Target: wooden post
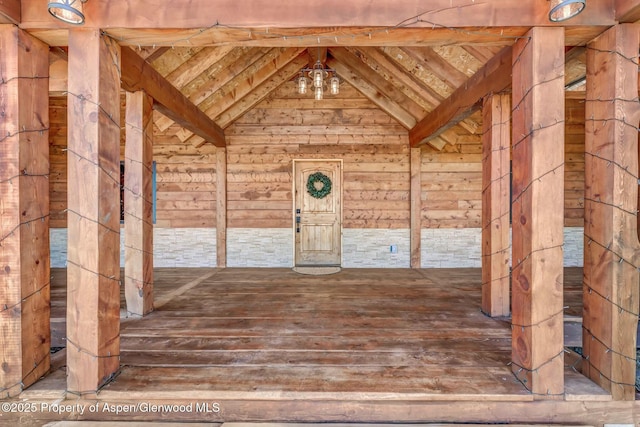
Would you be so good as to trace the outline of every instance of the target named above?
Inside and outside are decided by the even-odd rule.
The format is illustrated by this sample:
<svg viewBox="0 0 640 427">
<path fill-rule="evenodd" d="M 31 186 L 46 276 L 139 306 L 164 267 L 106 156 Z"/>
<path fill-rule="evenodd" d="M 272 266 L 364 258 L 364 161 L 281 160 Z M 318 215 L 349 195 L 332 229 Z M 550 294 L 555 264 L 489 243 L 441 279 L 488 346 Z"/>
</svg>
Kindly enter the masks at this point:
<svg viewBox="0 0 640 427">
<path fill-rule="evenodd" d="M 411 260 L 410 262 L 411 268 L 421 268 L 421 220 L 422 216 L 421 189 L 421 147 L 411 148 L 410 161 L 410 176 L 411 218 L 410 229 Z"/>
<path fill-rule="evenodd" d="M 217 268 L 222 268 L 226 267 L 227 258 L 226 253 L 227 219 L 227 166 L 226 149 L 222 147 L 217 147 L 216 156 L 216 239 Z"/>
<path fill-rule="evenodd" d="M 153 151 L 152 140 L 153 124 L 152 117 L 153 99 L 141 90 L 134 93 L 126 92 L 126 134 L 125 157 L 124 206 L 125 250 L 125 292 L 127 312 L 142 316 L 147 314 L 153 310 L 153 228 L 152 171 Z"/>
<path fill-rule="evenodd" d="M 50 270 L 49 247 L 49 152 L 48 135 L 49 123 L 48 100 L 48 46 L 13 25 L 0 25 L 0 119 L 0 399 L 17 395 L 49 370 L 50 358 Z"/>
<path fill-rule="evenodd" d="M 637 231 L 638 157 L 638 124 L 640 120 L 640 108 L 638 104 L 638 68 L 639 26 L 634 24 L 622 24 L 609 29 L 587 47 L 587 82 L 585 134 L 585 237 L 583 303 L 583 347 L 584 353 L 583 372 L 602 387 L 610 391 L 615 400 L 635 400 L 636 340 L 638 317 L 640 250 Z"/>
<path fill-rule="evenodd" d="M 68 152 L 68 260 L 67 283 L 67 390 L 73 394 L 92 396 L 106 383 L 119 368 L 119 326 L 120 296 L 119 233 L 120 139 L 119 46 L 107 37 L 102 37 L 98 29 L 70 29 L 69 34 Z"/>
<path fill-rule="evenodd" d="M 512 107 L 513 149 L 512 225 L 513 229 L 512 306 L 512 366 L 515 374 L 537 399 L 560 397 L 564 394 L 563 303 L 563 265 L 564 179 L 564 28 L 532 28 L 516 45 L 513 54 L 513 103 Z"/>
<path fill-rule="evenodd" d="M 510 299 L 509 260 L 510 244 L 509 240 L 510 188 L 511 100 L 509 94 L 490 94 L 483 101 L 483 149 L 482 178 L 483 182 L 482 207 L 482 311 L 489 316 L 508 316 L 510 311 Z"/>
</svg>

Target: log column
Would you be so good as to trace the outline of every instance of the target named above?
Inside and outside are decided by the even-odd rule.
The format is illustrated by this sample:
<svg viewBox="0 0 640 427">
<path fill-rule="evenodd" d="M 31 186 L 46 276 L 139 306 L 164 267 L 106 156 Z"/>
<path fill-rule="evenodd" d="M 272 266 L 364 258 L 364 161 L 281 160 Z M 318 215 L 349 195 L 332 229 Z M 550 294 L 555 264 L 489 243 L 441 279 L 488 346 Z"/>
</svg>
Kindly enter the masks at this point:
<svg viewBox="0 0 640 427">
<path fill-rule="evenodd" d="M 410 235 L 411 255 L 410 264 L 411 268 L 421 268 L 421 221 L 422 217 L 421 188 L 421 147 L 411 148 L 410 159 L 410 172 L 411 220 L 410 226 L 411 228 Z"/>
<path fill-rule="evenodd" d="M 563 263 L 564 181 L 564 28 L 534 28 L 513 46 L 513 103 L 512 107 L 513 135 L 513 172 L 512 205 L 513 247 L 512 290 L 512 368 L 519 380 L 539 399 L 558 397 L 564 394 L 563 337 Z"/>
<path fill-rule="evenodd" d="M 509 262 L 510 244 L 509 240 L 510 188 L 511 99 L 509 94 L 490 94 L 483 101 L 483 150 L 482 177 L 483 181 L 482 210 L 482 311 L 489 316 L 508 316 L 510 311 L 509 286 Z"/>
<path fill-rule="evenodd" d="M 640 120 L 640 109 L 638 103 L 638 71 L 639 25 L 623 24 L 611 28 L 587 47 L 587 82 L 585 134 L 585 236 L 583 302 L 583 327 L 584 373 L 605 389 L 610 390 L 615 400 L 635 400 L 636 340 L 638 317 L 640 249 L 637 232 L 638 158 L 638 124 Z"/>
<path fill-rule="evenodd" d="M 227 225 L 227 166 L 226 149 L 223 147 L 217 147 L 216 152 L 216 241 L 216 247 L 217 267 L 222 268 L 226 267 L 227 259 L 226 251 Z"/>
<path fill-rule="evenodd" d="M 48 46 L 12 25 L 0 25 L 0 325 L 0 399 L 17 395 L 49 370 L 50 338 L 50 268 L 49 245 L 49 153 L 48 134 L 49 124 L 48 101 Z"/>
<path fill-rule="evenodd" d="M 144 316 L 153 310 L 153 202 L 152 198 L 153 188 L 152 176 L 153 148 L 152 142 L 153 124 L 152 117 L 153 99 L 141 90 L 134 93 L 126 92 L 126 134 L 125 157 L 124 206 L 125 252 L 125 292 L 127 311 L 132 314 Z"/>
<path fill-rule="evenodd" d="M 92 396 L 106 383 L 119 368 L 119 333 L 120 289 L 119 285 L 120 185 L 120 47 L 108 37 L 102 37 L 98 29 L 71 29 L 69 33 L 68 156 L 68 229 L 67 314 L 67 388 L 69 393 Z"/>
</svg>

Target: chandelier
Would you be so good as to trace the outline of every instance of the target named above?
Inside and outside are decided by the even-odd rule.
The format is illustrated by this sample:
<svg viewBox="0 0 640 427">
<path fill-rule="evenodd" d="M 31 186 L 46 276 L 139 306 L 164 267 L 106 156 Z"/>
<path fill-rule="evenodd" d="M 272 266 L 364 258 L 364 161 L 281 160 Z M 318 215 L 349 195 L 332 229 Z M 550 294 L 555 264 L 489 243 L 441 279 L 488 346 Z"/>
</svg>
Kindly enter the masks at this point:
<svg viewBox="0 0 640 427">
<path fill-rule="evenodd" d="M 305 68 L 300 71 L 300 75 L 297 80 L 299 94 L 306 94 L 309 88 L 313 88 L 316 100 L 322 100 L 324 95 L 324 91 L 328 88 L 333 96 L 339 94 L 339 78 L 338 78 L 335 70 L 328 68 L 324 68 L 319 58 L 312 68 Z"/>
</svg>

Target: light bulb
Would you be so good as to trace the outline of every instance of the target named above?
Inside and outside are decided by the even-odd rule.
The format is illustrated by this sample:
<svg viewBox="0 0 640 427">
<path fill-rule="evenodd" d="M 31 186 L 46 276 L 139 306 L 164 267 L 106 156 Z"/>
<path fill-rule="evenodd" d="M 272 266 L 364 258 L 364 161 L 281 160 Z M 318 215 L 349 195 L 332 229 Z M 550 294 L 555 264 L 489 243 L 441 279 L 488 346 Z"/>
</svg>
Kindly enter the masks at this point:
<svg viewBox="0 0 640 427">
<path fill-rule="evenodd" d="M 330 91 L 332 95 L 337 95 L 339 92 L 339 79 L 335 76 L 330 79 Z"/>
<path fill-rule="evenodd" d="M 298 80 L 298 93 L 301 94 L 306 94 L 307 92 L 308 85 L 307 78 L 303 76 L 300 76 Z"/>
</svg>

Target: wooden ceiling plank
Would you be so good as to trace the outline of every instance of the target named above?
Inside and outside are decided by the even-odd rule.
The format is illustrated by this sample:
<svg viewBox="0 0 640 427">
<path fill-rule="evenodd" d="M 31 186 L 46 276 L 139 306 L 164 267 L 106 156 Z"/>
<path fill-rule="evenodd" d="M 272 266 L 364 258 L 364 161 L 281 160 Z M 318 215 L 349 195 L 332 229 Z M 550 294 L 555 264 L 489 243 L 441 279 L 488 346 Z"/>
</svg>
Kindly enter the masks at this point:
<svg viewBox="0 0 640 427">
<path fill-rule="evenodd" d="M 434 107 L 440 103 L 441 99 L 434 97 L 430 90 L 420 81 L 407 72 L 378 48 L 368 47 L 352 48 L 358 52 L 360 59 L 372 68 L 377 70 L 384 78 L 393 84 L 400 90 L 419 104 L 427 111 L 431 111 Z"/>
<path fill-rule="evenodd" d="M 468 78 L 468 76 L 460 71 L 449 63 L 432 49 L 431 47 L 409 47 L 402 49 L 418 61 L 422 63 L 427 67 L 442 80 L 455 90 L 465 82 Z"/>
<path fill-rule="evenodd" d="M 340 62 L 334 58 L 329 58 L 326 64 L 336 70 L 340 77 L 353 86 L 380 108 L 396 120 L 406 128 L 410 129 L 414 127 L 417 121 L 410 113 L 406 111 L 398 104 L 365 80 L 350 67 Z"/>
<path fill-rule="evenodd" d="M 382 51 L 395 62 L 428 91 L 435 100 L 434 104 L 437 105 L 444 99 L 448 97 L 454 90 L 448 85 L 420 61 L 410 55 L 401 48 L 397 47 L 383 47 Z"/>
<path fill-rule="evenodd" d="M 273 75 L 301 53 L 305 51 L 305 48 L 288 48 L 287 54 L 280 60 L 281 55 L 285 54 L 286 48 L 274 48 L 267 51 L 256 61 L 237 74 L 222 87 L 200 103 L 199 107 L 211 117 L 215 117 L 220 114 L 241 98 L 243 93 L 246 94 L 252 90 L 248 86 L 256 87 L 263 82 L 268 76 Z"/>
<path fill-rule="evenodd" d="M 187 47 L 189 48 L 169 49 L 162 55 L 155 59 L 153 66 L 161 75 L 165 76 L 173 71 L 190 58 L 197 54 L 203 47 Z M 143 51 L 141 47 L 135 46 L 131 46 L 138 54 Z"/>
<path fill-rule="evenodd" d="M 462 27 L 549 26 L 547 1 L 502 0 L 498 2 L 478 2 L 452 6 L 451 0 L 431 0 L 426 7 L 424 0 L 393 0 L 379 1 L 373 8 L 370 0 L 326 0 L 322 2 L 305 3 L 305 7 L 292 0 L 285 0 L 275 3 L 271 0 L 219 0 L 212 11 L 210 0 L 174 0 L 170 3 L 160 0 L 111 0 L 87 2 L 84 7 L 87 28 L 150 28 L 149 13 L 153 11 L 153 27 L 160 29 L 185 28 L 209 28 L 219 23 L 241 27 L 263 26 L 274 27 L 341 27 L 353 25 L 355 21 L 364 26 L 383 27 L 392 27 L 412 16 L 419 15 L 425 26 Z M 572 19 L 571 25 L 577 26 L 592 25 L 610 26 L 616 24 L 613 4 L 614 0 L 593 2 L 579 15 Z M 22 25 L 26 28 L 61 28 L 64 24 L 52 19 L 41 1 L 24 1 L 22 7 Z M 251 33 L 244 36 L 250 39 Z M 619 0 L 618 4 L 627 3 Z"/>
<path fill-rule="evenodd" d="M 303 48 L 289 48 L 283 51 L 279 49 L 273 49 L 274 53 L 278 54 L 275 58 L 271 59 L 265 63 L 259 69 L 238 75 L 230 85 L 230 90 L 226 90 L 218 97 L 214 101 L 205 111 L 210 117 L 218 117 L 226 110 L 233 107 L 233 105 L 264 83 L 298 57 L 307 49 Z"/>
<path fill-rule="evenodd" d="M 232 50 L 204 72 L 197 76 L 184 86 L 180 87 L 180 91 L 192 102 L 197 105 L 233 78 L 233 72 L 230 72 L 231 69 L 235 70 L 242 69 L 247 62 L 249 58 L 257 59 L 261 54 L 262 50 L 258 48 L 253 48 L 239 47 Z M 155 123 L 160 129 L 165 129 L 172 124 L 167 118 L 163 118 Z"/>
<path fill-rule="evenodd" d="M 148 62 L 152 63 L 166 53 L 170 48 L 166 46 L 157 47 L 153 47 L 146 46 L 141 49 L 140 56 Z"/>
<path fill-rule="evenodd" d="M 0 0 L 0 24 L 20 24 L 21 20 L 21 0 Z"/>
<path fill-rule="evenodd" d="M 305 67 L 308 63 L 308 56 L 302 54 L 297 57 L 287 65 L 281 69 L 269 79 L 241 99 L 223 113 L 215 118 L 215 119 L 224 129 L 252 108 L 270 95 L 272 91 L 276 89 L 283 84 L 290 80 L 299 73 L 300 69 Z"/>
<path fill-rule="evenodd" d="M 640 5 L 637 0 L 614 0 L 615 13 L 615 19 L 622 23 L 634 23 L 640 21 Z"/>
<path fill-rule="evenodd" d="M 259 86 L 264 83 L 295 59 L 307 49 L 303 48 L 292 48 L 284 49 L 276 48 L 264 55 L 263 60 L 256 62 L 257 70 L 252 66 L 246 69 L 220 90 L 215 93 L 209 98 L 198 106 L 210 117 L 218 117 L 238 102 L 248 95 Z"/>
<path fill-rule="evenodd" d="M 122 47 L 122 85 L 124 89 L 133 92 L 139 90 L 143 90 L 148 94 L 153 97 L 156 104 L 155 108 L 179 124 L 217 146 L 225 146 L 226 142 L 223 130 L 184 96 L 180 91 L 173 86 L 152 67 L 130 48 Z"/>
<path fill-rule="evenodd" d="M 220 60 L 230 52 L 234 48 L 230 46 L 223 46 L 225 47 L 205 48 L 196 54 L 166 76 L 166 79 L 174 86 L 179 89 L 193 80 L 199 75 L 205 72 L 214 64 Z M 173 122 L 168 118 L 163 116 L 155 123 L 158 128 L 163 131 L 170 127 Z"/>
<path fill-rule="evenodd" d="M 204 72 L 224 57 L 233 50 L 233 46 L 220 46 L 222 47 L 205 48 L 189 59 L 165 77 L 176 87 L 181 88 L 187 84 L 200 74 Z"/>
<path fill-rule="evenodd" d="M 329 49 L 330 54 L 339 62 L 352 69 L 371 85 L 395 103 L 402 106 L 403 110 L 407 111 L 415 118 L 419 120 L 427 114 L 426 110 L 399 90 L 390 82 L 386 80 L 376 71 L 364 64 L 360 58 L 346 49 L 341 47 Z"/>
<path fill-rule="evenodd" d="M 500 92 L 511 85 L 511 65 L 512 47 L 505 47 L 462 86 L 458 88 L 455 92 L 415 126 L 409 133 L 411 146 L 416 146 L 425 140 L 438 135 L 468 116 L 475 109 L 483 96 L 490 92 Z"/>
<path fill-rule="evenodd" d="M 565 55 L 565 85 L 569 85 L 586 77 L 586 48 L 581 46 L 577 46 L 570 49 Z"/>
</svg>

